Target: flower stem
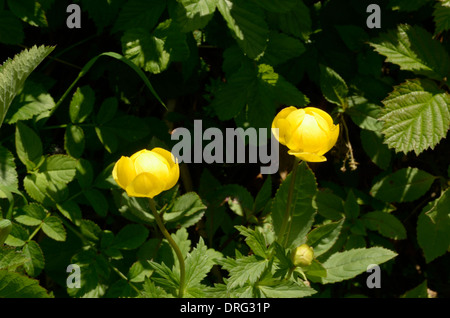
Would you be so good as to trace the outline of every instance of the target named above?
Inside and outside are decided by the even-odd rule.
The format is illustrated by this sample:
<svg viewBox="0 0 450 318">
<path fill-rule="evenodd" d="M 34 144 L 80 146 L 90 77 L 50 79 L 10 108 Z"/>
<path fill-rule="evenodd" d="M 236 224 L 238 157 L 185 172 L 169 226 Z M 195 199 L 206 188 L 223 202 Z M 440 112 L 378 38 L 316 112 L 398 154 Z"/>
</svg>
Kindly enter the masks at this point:
<svg viewBox="0 0 450 318">
<path fill-rule="evenodd" d="M 291 174 L 290 186 L 287 199 L 285 215 L 284 215 L 280 231 L 279 237 L 278 239 L 282 246 L 286 247 L 287 240 L 286 233 L 287 228 L 290 227 L 291 215 L 291 209 L 294 189 L 297 170 L 300 161 L 299 159 L 295 157 L 293 167 Z"/>
<path fill-rule="evenodd" d="M 149 200 L 151 209 L 154 216 L 157 224 L 160 230 L 171 246 L 175 252 L 179 262 L 180 270 L 180 277 L 179 294 L 179 298 L 183 297 L 185 281 L 185 267 L 184 258 L 178 246 L 169 233 L 165 227 L 161 218 L 156 209 L 156 205 L 154 200 L 151 197 Z"/>
</svg>

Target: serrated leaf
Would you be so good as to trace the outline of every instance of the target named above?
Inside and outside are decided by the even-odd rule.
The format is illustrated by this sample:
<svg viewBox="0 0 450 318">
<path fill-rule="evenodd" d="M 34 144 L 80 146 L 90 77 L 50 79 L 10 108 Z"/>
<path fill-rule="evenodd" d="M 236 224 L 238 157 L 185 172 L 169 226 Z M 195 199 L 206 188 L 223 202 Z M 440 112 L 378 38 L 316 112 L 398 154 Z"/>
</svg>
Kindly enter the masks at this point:
<svg viewBox="0 0 450 318">
<path fill-rule="evenodd" d="M 2 246 L 9 235 L 12 229 L 12 224 L 10 220 L 6 219 L 2 219 L 1 221 L 0 219 L 0 246 Z"/>
<path fill-rule="evenodd" d="M 39 285 L 39 281 L 30 278 L 26 276 L 21 275 L 17 273 L 1 270 L 0 271 L 0 298 L 50 298 L 49 294 L 44 288 Z"/>
<path fill-rule="evenodd" d="M 429 203 L 423 208 L 421 213 L 419 216 L 417 226 L 417 240 L 424 253 L 425 259 L 427 263 L 444 254 L 449 250 L 450 246 L 450 190 L 446 190 L 439 198 Z"/>
<path fill-rule="evenodd" d="M 307 237 L 307 244 L 313 248 L 314 253 L 314 257 L 317 257 L 328 251 L 334 244 L 337 240 L 341 232 L 342 227 L 345 219 L 340 220 L 342 221 L 329 223 L 317 227 L 310 232 Z"/>
<path fill-rule="evenodd" d="M 348 93 L 348 89 L 347 85 L 342 77 L 335 71 L 328 66 L 320 65 L 320 87 L 323 94 L 326 99 L 330 102 L 341 106 L 346 105 L 346 100 Z"/>
<path fill-rule="evenodd" d="M 386 107 L 383 112 L 380 118 L 383 122 L 383 128 L 382 132 L 385 137 L 385 143 L 398 152 L 405 152 L 414 151 L 417 155 L 429 148 L 433 149 L 445 137 L 450 126 L 450 95 L 436 86 L 436 84 L 428 80 L 422 80 L 418 79 L 408 81 L 394 88 L 395 89 L 383 102 Z"/>
<path fill-rule="evenodd" d="M 435 177 L 424 171 L 416 168 L 408 167 L 399 170 L 392 174 L 388 175 L 373 185 L 370 191 L 371 195 L 378 199 L 387 202 L 405 202 L 414 201 L 426 193 L 435 179 Z"/>
<path fill-rule="evenodd" d="M 82 218 L 82 213 L 80 208 L 78 205 L 75 201 L 66 201 L 60 204 L 56 204 L 57 209 L 60 211 L 63 216 L 67 218 L 74 223 L 74 224 L 79 225 Z"/>
<path fill-rule="evenodd" d="M 385 212 L 381 212 L 373 211 L 375 212 L 370 212 L 362 216 L 362 220 L 367 228 L 378 231 L 382 235 L 389 238 L 397 240 L 406 239 L 407 237 L 406 230 L 402 223 L 393 215 Z"/>
<path fill-rule="evenodd" d="M 16 170 L 15 158 L 11 152 L 7 149 L 0 145 L 0 185 L 13 188 L 14 189 L 18 189 L 18 174 Z M 0 189 L 0 198 L 6 198 L 6 196 Z"/>
<path fill-rule="evenodd" d="M 334 283 L 353 278 L 367 270 L 368 266 L 372 264 L 379 265 L 395 257 L 397 254 L 390 250 L 379 247 L 373 247 L 369 248 L 359 248 L 333 254 L 322 264 L 327 271 L 327 277 L 322 278 L 322 284 Z"/>
<path fill-rule="evenodd" d="M 236 227 L 239 231 L 241 235 L 245 236 L 246 238 L 245 240 L 248 246 L 250 247 L 254 254 L 263 258 L 268 258 L 267 247 L 268 245 L 263 234 L 257 229 L 255 230 L 241 226 L 236 226 Z"/>
<path fill-rule="evenodd" d="M 317 291 L 303 283 L 299 283 L 291 281 L 283 280 L 281 281 L 275 280 L 271 281 L 264 281 L 258 284 L 258 289 L 265 297 L 270 298 L 301 298 L 310 296 L 318 292 Z"/>
<path fill-rule="evenodd" d="M 20 223 L 29 226 L 35 226 L 40 225 L 47 215 L 44 208 L 39 204 L 33 202 L 25 206 L 21 209 L 25 214 L 16 215 L 15 220 Z"/>
<path fill-rule="evenodd" d="M 23 51 L 15 56 L 12 60 L 8 59 L 0 68 L 0 126 L 1 126 L 12 101 L 16 95 L 22 88 L 26 80 L 31 73 L 42 61 L 45 57 L 53 51 L 54 47 L 39 46 L 41 47 L 33 46 L 31 49 Z M 5 29 L 1 26 L 2 31 L 7 32 L 8 25 Z M 0 12 L 0 21 L 6 21 L 1 16 Z M 1 42 L 2 35 L 0 35 L 0 40 Z"/>
<path fill-rule="evenodd" d="M 218 0 L 217 7 L 227 24 L 238 44 L 246 55 L 250 58 L 253 59 L 257 58 L 266 49 L 269 29 L 264 19 L 264 14 L 260 7 L 249 1 L 243 0 L 234 0 L 233 2 L 229 0 Z"/>
<path fill-rule="evenodd" d="M 293 185 L 291 202 L 289 202 L 289 194 L 291 186 L 291 182 L 293 177 L 292 172 L 288 175 L 281 185 L 275 196 L 272 206 L 272 217 L 274 230 L 278 238 L 278 242 L 283 242 L 285 247 L 297 247 L 306 241 L 306 234 L 310 231 L 316 211 L 313 205 L 313 199 L 317 191 L 317 186 L 314 174 L 310 169 L 305 162 L 301 162 L 297 168 Z M 283 225 L 285 217 L 289 218 L 286 223 L 291 225 L 283 229 Z M 288 205 L 290 210 L 290 215 L 285 215 Z"/>
<path fill-rule="evenodd" d="M 383 34 L 377 39 L 369 44 L 374 47 L 377 52 L 387 57 L 387 61 L 399 65 L 402 70 L 412 71 L 417 74 L 424 75 L 437 80 L 441 80 L 450 75 L 450 59 L 448 54 L 445 50 L 441 43 L 433 39 L 431 34 L 421 27 L 417 26 L 411 26 L 402 24 L 397 27 L 397 30 L 391 30 Z"/>
<path fill-rule="evenodd" d="M 129 224 L 120 230 L 115 237 L 113 242 L 111 245 L 112 247 L 120 249 L 135 249 L 144 243 L 148 236 L 150 232 L 143 225 L 137 224 Z"/>
<path fill-rule="evenodd" d="M 25 245 L 29 237 L 29 233 L 28 232 L 25 228 L 21 226 L 16 223 L 12 223 L 12 226 L 11 231 L 7 237 L 6 238 L 5 244 L 11 246 L 17 247 L 21 247 Z"/>
<path fill-rule="evenodd" d="M 253 255 L 241 258 L 233 261 L 234 265 L 231 267 L 225 268 L 230 272 L 230 276 L 228 280 L 228 289 L 233 289 L 237 287 L 241 287 L 248 283 L 252 284 L 256 283 L 268 266 L 269 261 L 265 259 L 260 259 Z"/>
<path fill-rule="evenodd" d="M 40 3 L 32 0 L 7 0 L 8 6 L 13 13 L 24 21 L 32 26 L 39 27 L 47 27 L 48 25 L 46 16 L 44 11 Z"/>
<path fill-rule="evenodd" d="M 15 268 L 24 264 L 30 260 L 30 258 L 26 255 L 24 255 L 24 253 L 17 250 L 15 248 L 3 247 L 3 243 L 0 242 L 0 270 L 7 270 L 14 271 Z"/>
<path fill-rule="evenodd" d="M 348 106 L 345 111 L 351 118 L 353 122 L 361 128 L 366 130 L 375 131 L 379 132 L 382 128 L 383 124 L 378 119 L 382 110 L 383 109 L 379 106 L 370 102 L 365 98 L 361 96 L 351 96 L 347 98 Z"/>
<path fill-rule="evenodd" d="M 90 241 L 94 242 L 98 242 L 100 239 L 102 232 L 101 228 L 94 222 L 90 220 L 84 219 L 83 218 L 80 222 L 80 231 L 83 236 Z"/>
<path fill-rule="evenodd" d="M 80 123 L 84 122 L 89 115 L 90 115 L 93 110 L 94 105 L 95 101 L 95 93 L 93 89 L 89 86 L 81 86 L 83 87 L 78 87 L 74 94 L 70 103 L 69 109 L 69 113 L 70 117 L 72 123 Z"/>
<path fill-rule="evenodd" d="M 47 157 L 43 163 L 39 168 L 39 173 L 43 174 L 46 177 L 52 182 L 66 183 L 67 184 L 72 181 L 76 174 L 76 170 L 77 160 L 69 156 L 65 155 L 54 155 Z"/>
<path fill-rule="evenodd" d="M 29 261 L 24 264 L 24 267 L 28 275 L 32 277 L 36 277 L 41 273 L 45 266 L 45 261 L 43 253 L 38 243 L 32 240 L 31 240 L 24 246 L 22 250 L 24 255 L 29 258 Z"/>
<path fill-rule="evenodd" d="M 282 63 L 287 61 L 292 58 L 298 57 L 306 51 L 305 47 L 300 40 L 289 36 L 285 34 L 274 31 L 269 32 L 269 38 L 266 50 L 260 60 L 261 63 L 268 64 L 272 66 L 275 66 Z"/>
<path fill-rule="evenodd" d="M 287 34 L 292 35 L 303 40 L 307 40 L 312 32 L 312 23 L 309 8 L 300 0 L 296 0 L 293 8 L 282 13 L 270 14 L 268 16 L 269 21 L 273 21 L 273 24 L 277 26 L 281 31 Z"/>
<path fill-rule="evenodd" d="M 446 31 L 450 30 L 450 1 L 446 0 L 444 0 L 436 2 L 435 7 L 433 14 L 434 20 L 436 26 L 435 31 L 436 34 Z"/>
<path fill-rule="evenodd" d="M 61 220 L 58 217 L 54 216 L 48 216 L 43 222 L 42 229 L 45 234 L 51 238 L 57 241 L 65 241 L 66 239 L 66 231 L 63 225 Z"/>
<path fill-rule="evenodd" d="M 15 141 L 17 154 L 21 162 L 26 166 L 28 170 L 32 170 L 42 161 L 43 149 L 42 143 L 40 138 L 36 132 L 21 122 L 18 122 L 16 126 Z"/>
<path fill-rule="evenodd" d="M 168 211 L 164 213 L 163 218 L 166 223 L 171 227 L 179 227 L 177 226 L 187 227 L 191 226 L 198 222 L 203 215 L 206 209 L 206 207 L 199 196 L 195 192 L 190 192 L 176 198 L 172 206 Z"/>
<path fill-rule="evenodd" d="M 33 173 L 26 176 L 23 182 L 24 183 L 24 187 L 28 195 L 38 202 L 45 206 L 54 206 L 54 204 L 64 201 L 68 195 L 68 189 L 66 183 L 54 181 L 50 183 L 49 177 L 43 173 Z"/>
<path fill-rule="evenodd" d="M 212 18 L 216 8 L 218 0 L 179 0 L 175 10 L 175 21 L 182 26 L 182 32 L 191 32 L 200 29 L 204 28 Z"/>
</svg>

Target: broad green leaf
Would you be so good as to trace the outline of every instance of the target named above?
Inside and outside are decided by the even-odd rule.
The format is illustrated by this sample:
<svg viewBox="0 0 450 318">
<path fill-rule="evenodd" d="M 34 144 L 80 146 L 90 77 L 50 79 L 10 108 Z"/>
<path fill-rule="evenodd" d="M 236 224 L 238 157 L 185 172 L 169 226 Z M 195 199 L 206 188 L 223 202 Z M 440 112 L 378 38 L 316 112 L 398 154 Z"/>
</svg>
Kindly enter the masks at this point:
<svg viewBox="0 0 450 318">
<path fill-rule="evenodd" d="M 69 156 L 65 155 L 54 155 L 47 157 L 43 163 L 39 168 L 39 173 L 43 174 L 50 182 L 68 183 L 72 181 L 76 174 L 76 170 L 77 160 Z"/>
<path fill-rule="evenodd" d="M 250 59 L 255 59 L 263 53 L 267 45 L 269 29 L 265 20 L 263 10 L 254 3 L 250 1 L 242 0 L 236 0 L 232 1 L 228 0 L 218 0 L 217 6 L 222 16 L 225 20 L 232 34 L 243 51 Z"/>
<path fill-rule="evenodd" d="M 29 234 L 27 230 L 21 226 L 16 223 L 12 223 L 12 227 L 10 232 L 8 236 L 6 237 L 5 244 L 11 246 L 17 247 L 21 247 L 25 245 L 29 237 Z M 7 228 L 6 231 L 7 233 Z"/>
<path fill-rule="evenodd" d="M 80 226 L 80 222 L 82 218 L 82 213 L 80 208 L 78 204 L 74 201 L 66 201 L 60 204 L 56 204 L 57 209 L 60 211 L 63 216 L 67 218 L 75 224 Z"/>
<path fill-rule="evenodd" d="M 310 230 L 316 213 L 316 209 L 313 205 L 313 201 L 317 191 L 317 186 L 314 174 L 304 161 L 297 168 L 295 176 L 290 173 L 282 183 L 275 196 L 272 206 L 272 217 L 274 230 L 278 238 L 278 242 L 283 242 L 285 247 L 295 247 L 300 245 L 306 241 L 306 235 Z M 295 178 L 291 187 L 292 177 Z M 289 214 L 286 213 L 289 208 Z"/>
<path fill-rule="evenodd" d="M 123 1 L 119 0 L 99 0 L 95 1 L 87 0 L 81 0 L 81 6 L 84 10 L 88 12 L 89 16 L 94 22 L 99 32 L 104 28 L 111 25 L 117 19 L 117 15 L 121 8 Z M 126 1 L 125 5 L 128 3 Z"/>
<path fill-rule="evenodd" d="M 274 66 L 282 63 L 287 61 L 292 58 L 299 57 L 304 51 L 305 53 L 305 48 L 301 41 L 285 34 L 274 31 L 269 32 L 269 38 L 266 50 L 260 60 L 260 62 Z"/>
<path fill-rule="evenodd" d="M 307 40 L 312 32 L 312 23 L 309 8 L 300 0 L 295 0 L 293 8 L 282 13 L 268 14 L 268 20 L 280 30 L 285 33 L 296 37 L 305 40 Z M 265 2 L 267 3 L 271 1 L 270 0 Z"/>
<path fill-rule="evenodd" d="M 236 227 L 239 231 L 241 235 L 245 236 L 246 238 L 245 240 L 248 246 L 250 247 L 254 254 L 263 258 L 268 258 L 268 251 L 267 247 L 268 245 L 263 234 L 257 229 L 254 230 L 243 226 L 236 226 Z"/>
<path fill-rule="evenodd" d="M 83 154 L 85 147 L 85 136 L 83 128 L 77 125 L 70 125 L 65 129 L 64 142 L 64 147 L 67 153 L 71 156 L 75 158 L 79 158 Z"/>
<path fill-rule="evenodd" d="M 78 87 L 76 91 L 73 95 L 69 108 L 69 112 L 70 118 L 72 123 L 80 123 L 84 122 L 89 115 L 90 115 L 93 110 L 94 105 L 95 101 L 95 93 L 93 89 L 89 86 L 85 86 L 81 87 Z"/>
<path fill-rule="evenodd" d="M 120 249 L 135 249 L 144 243 L 148 236 L 150 232 L 143 225 L 137 224 L 129 224 L 124 227 L 117 233 L 111 246 Z"/>
<path fill-rule="evenodd" d="M 228 286 L 228 289 L 233 289 L 237 287 L 241 287 L 248 283 L 252 285 L 256 283 L 268 266 L 269 261 L 265 259 L 260 259 L 253 255 L 250 256 L 236 259 L 231 261 L 230 266 L 224 266 L 225 269 L 229 271 L 230 275 L 227 286 Z"/>
<path fill-rule="evenodd" d="M 25 244 L 22 250 L 24 255 L 29 258 L 29 261 L 24 264 L 24 267 L 28 275 L 32 277 L 37 277 L 41 273 L 45 266 L 45 261 L 43 253 L 38 243 L 32 240 Z"/>
<path fill-rule="evenodd" d="M 77 163 L 76 168 L 76 178 L 81 188 L 85 189 L 91 186 L 93 182 L 94 178 L 94 173 L 91 161 L 81 158 L 80 158 Z"/>
<path fill-rule="evenodd" d="M 429 148 L 433 149 L 445 137 L 450 126 L 450 95 L 446 92 L 438 88 L 435 83 L 428 80 L 410 80 L 400 85 L 395 87 L 394 91 L 383 101 L 385 108 L 382 113 L 380 119 L 383 123 L 383 127 L 382 132 L 385 138 L 385 142 L 390 148 L 394 148 L 398 152 L 405 152 L 414 151 L 417 155 Z"/>
<path fill-rule="evenodd" d="M 20 223 L 29 226 L 35 226 L 40 225 L 47 215 L 44 208 L 39 204 L 32 202 L 21 209 L 24 213 L 25 214 L 16 215 L 15 220 Z"/>
<path fill-rule="evenodd" d="M 45 234 L 51 238 L 57 241 L 65 241 L 66 239 L 66 231 L 63 225 L 61 220 L 58 217 L 54 216 L 48 216 L 43 222 L 42 229 Z"/>
<path fill-rule="evenodd" d="M 369 248 L 359 248 L 333 254 L 322 264 L 327 271 L 327 277 L 322 278 L 322 284 L 334 283 L 353 278 L 367 270 L 368 266 L 374 264 L 379 265 L 397 256 L 396 252 L 380 247 L 373 247 Z"/>
<path fill-rule="evenodd" d="M 39 285 L 39 281 L 20 274 L 3 270 L 0 270 L 0 298 L 50 298 L 48 293 L 44 288 Z"/>
<path fill-rule="evenodd" d="M 14 271 L 17 267 L 22 265 L 29 261 L 31 259 L 26 255 L 24 255 L 24 253 L 19 251 L 14 248 L 6 247 L 7 246 L 3 247 L 3 243 L 0 242 L 0 270 L 7 270 Z"/>
<path fill-rule="evenodd" d="M 186 228 L 195 224 L 200 220 L 204 213 L 206 209 L 206 207 L 200 198 L 195 192 L 190 192 L 178 197 L 175 200 L 172 207 L 167 211 L 163 214 L 164 221 L 168 223 L 168 227 L 177 227 L 181 226 Z"/>
<path fill-rule="evenodd" d="M 23 88 L 17 96 L 16 96 L 11 104 L 4 121 L 9 124 L 13 124 L 21 120 L 27 120 L 32 118 L 35 116 L 40 115 L 52 109 L 56 105 L 52 97 L 43 85 L 29 79 L 24 84 Z"/>
<path fill-rule="evenodd" d="M 348 191 L 348 193 L 346 199 L 344 202 L 344 207 L 345 215 L 351 220 L 353 220 L 357 219 L 360 213 L 360 209 L 359 204 L 353 190 Z"/>
<path fill-rule="evenodd" d="M 344 202 L 341 198 L 334 194 L 330 191 L 318 191 L 314 199 L 314 205 L 320 215 L 321 215 L 328 219 L 336 221 L 340 220 L 345 215 Z"/>
<path fill-rule="evenodd" d="M 21 122 L 18 122 L 16 126 L 15 141 L 17 154 L 22 163 L 26 166 L 29 171 L 37 167 L 39 163 L 43 160 L 43 148 L 41 140 L 37 133 L 33 130 Z"/>
<path fill-rule="evenodd" d="M 314 252 L 314 257 L 317 257 L 328 251 L 336 242 L 341 232 L 343 224 L 345 219 L 342 219 L 341 221 L 324 224 L 317 227 L 312 230 L 307 236 L 307 240 L 306 244 L 313 248 Z"/>
<path fill-rule="evenodd" d="M 0 220 L 0 246 L 2 246 L 9 235 L 12 229 L 12 222 L 7 219 L 4 219 Z"/>
<path fill-rule="evenodd" d="M 42 173 L 33 173 L 26 176 L 24 180 L 24 187 L 28 195 L 46 207 L 53 206 L 57 203 L 61 202 L 67 199 L 69 193 L 66 183 L 54 181 L 50 181 L 49 176 Z"/>
<path fill-rule="evenodd" d="M 312 288 L 307 286 L 303 283 L 296 282 L 285 280 L 280 281 L 278 280 L 266 280 L 258 284 L 258 289 L 265 297 L 270 298 L 301 298 L 310 296 L 318 292 Z"/>
<path fill-rule="evenodd" d="M 0 10 L 0 43 L 12 45 L 16 45 L 21 44 L 24 38 L 24 32 L 22 23 L 12 12 L 5 10 Z M 1 115 L 0 117 L 0 125 L 1 123 Z"/>
<path fill-rule="evenodd" d="M 320 65 L 320 87 L 322 92 L 324 96 L 329 102 L 342 106 L 346 105 L 346 100 L 348 93 L 348 89 L 347 85 L 342 77 L 335 71 L 328 66 Z"/>
<path fill-rule="evenodd" d="M 41 47 L 33 46 L 31 49 L 23 51 L 15 56 L 12 60 L 8 59 L 0 68 L 0 127 L 13 100 L 16 95 L 22 88 L 26 80 L 31 73 L 42 61 L 45 57 L 53 51 L 54 47 L 39 46 Z M 2 33 L 4 32 L 8 33 L 8 26 L 4 29 L 3 24 L 2 11 L 0 11 L 0 28 Z M 3 36 L 0 33 L 0 42 Z"/>
<path fill-rule="evenodd" d="M 109 206 L 107 201 L 104 195 L 99 190 L 92 188 L 83 191 L 83 193 L 86 198 L 94 210 L 99 216 L 104 217 L 107 215 L 108 210 Z"/>
<path fill-rule="evenodd" d="M 361 128 L 366 130 L 375 131 L 379 132 L 383 126 L 382 122 L 378 120 L 380 116 L 382 109 L 381 107 L 368 101 L 367 99 L 361 96 L 351 96 L 347 98 L 348 106 L 345 111 L 351 118 L 353 122 Z"/>
<path fill-rule="evenodd" d="M 0 185 L 13 188 L 18 190 L 18 175 L 16 170 L 15 159 L 12 153 L 7 149 L 0 145 Z M 6 198 L 6 196 L 0 189 L 0 198 Z"/>
<path fill-rule="evenodd" d="M 408 291 L 399 298 L 415 298 L 413 299 L 422 298 L 429 298 L 428 295 L 428 291 L 427 280 L 423 280 L 425 281 L 414 288 Z"/>
<path fill-rule="evenodd" d="M 147 30 L 151 30 L 155 26 L 166 7 L 166 0 L 132 0 L 126 2 L 120 12 L 113 29 L 113 32 L 120 31 L 125 31 L 129 30 L 133 28 L 142 28 Z"/>
<path fill-rule="evenodd" d="M 433 14 L 434 20 L 436 26 L 435 33 L 437 34 L 442 32 L 447 31 L 450 29 L 450 1 L 448 0 L 442 0 L 436 2 L 435 7 Z"/>
<path fill-rule="evenodd" d="M 439 198 L 429 203 L 423 208 L 421 213 L 419 216 L 417 226 L 417 240 L 424 253 L 425 259 L 427 263 L 444 254 L 449 250 L 450 246 L 450 190 L 447 189 Z"/>
<path fill-rule="evenodd" d="M 388 175 L 373 185 L 370 191 L 371 195 L 378 199 L 387 202 L 405 202 L 414 201 L 426 193 L 435 179 L 435 177 L 426 172 L 416 168 L 408 167 L 399 170 L 392 174 Z"/>
<path fill-rule="evenodd" d="M 112 120 L 118 109 L 118 102 L 117 98 L 113 97 L 109 97 L 104 100 L 100 106 L 100 108 L 96 116 L 96 122 L 101 125 L 106 123 L 111 120 Z"/>
<path fill-rule="evenodd" d="M 392 155 L 391 151 L 386 144 L 383 143 L 383 135 L 379 132 L 366 130 L 362 129 L 360 135 L 362 146 L 364 150 L 371 160 L 374 163 L 382 169 L 386 170 L 390 166 Z"/>
<path fill-rule="evenodd" d="M 217 4 L 218 0 L 180 0 L 177 5 L 175 9 L 175 21 L 182 26 L 182 32 L 191 32 L 200 29 L 204 28 L 212 18 L 216 9 Z"/>
<path fill-rule="evenodd" d="M 7 0 L 8 6 L 13 13 L 24 21 L 32 26 L 37 27 L 48 27 L 47 19 L 44 11 L 40 3 L 36 1 L 30 0 Z"/>
<path fill-rule="evenodd" d="M 397 30 L 390 30 L 371 42 L 370 45 L 374 47 L 377 52 L 387 57 L 388 62 L 398 65 L 403 70 L 411 71 L 417 74 L 424 75 L 437 80 L 441 80 L 450 75 L 450 59 L 448 54 L 445 50 L 441 43 L 433 39 L 431 34 L 421 27 L 417 26 L 411 26 L 403 24 L 397 26 Z"/>
<path fill-rule="evenodd" d="M 397 240 L 406 239 L 407 235 L 406 230 L 402 223 L 394 215 L 384 212 L 373 211 L 363 215 L 361 219 L 366 227 L 371 230 L 377 231 L 382 235 L 391 239 Z"/>
<path fill-rule="evenodd" d="M 92 242 L 98 242 L 100 239 L 102 232 L 101 228 L 94 222 L 90 220 L 84 219 L 83 218 L 80 222 L 80 233 L 87 239 Z"/>
</svg>

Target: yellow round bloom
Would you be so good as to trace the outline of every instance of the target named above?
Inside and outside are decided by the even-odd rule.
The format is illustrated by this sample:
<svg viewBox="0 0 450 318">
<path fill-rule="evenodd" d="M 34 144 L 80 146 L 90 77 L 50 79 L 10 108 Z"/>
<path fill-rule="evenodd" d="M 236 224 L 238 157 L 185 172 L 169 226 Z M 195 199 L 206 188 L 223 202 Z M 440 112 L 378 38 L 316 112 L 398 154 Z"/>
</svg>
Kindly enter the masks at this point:
<svg viewBox="0 0 450 318">
<path fill-rule="evenodd" d="M 112 174 L 114 179 L 120 187 L 124 189 L 130 197 L 145 197 L 152 198 L 160 193 L 173 187 L 178 182 L 179 176 L 179 166 L 174 157 L 169 151 L 161 148 L 155 148 L 150 151 L 145 149 L 137 152 L 130 157 L 122 156 L 115 164 Z"/>
<path fill-rule="evenodd" d="M 288 153 L 302 160 L 310 162 L 322 162 L 327 160 L 323 155 L 331 149 L 335 144 L 339 135 L 339 125 L 334 125 L 333 121 L 330 115 L 323 110 L 313 107 L 309 107 L 298 109 L 295 107 L 291 106 L 281 110 L 276 116 L 272 123 L 272 132 L 278 141 L 289 148 Z"/>
<path fill-rule="evenodd" d="M 312 247 L 310 247 L 306 244 L 303 244 L 299 246 L 292 252 L 291 257 L 292 260 L 295 267 L 296 266 L 305 267 L 311 265 L 312 262 L 314 258 L 314 253 Z"/>
</svg>

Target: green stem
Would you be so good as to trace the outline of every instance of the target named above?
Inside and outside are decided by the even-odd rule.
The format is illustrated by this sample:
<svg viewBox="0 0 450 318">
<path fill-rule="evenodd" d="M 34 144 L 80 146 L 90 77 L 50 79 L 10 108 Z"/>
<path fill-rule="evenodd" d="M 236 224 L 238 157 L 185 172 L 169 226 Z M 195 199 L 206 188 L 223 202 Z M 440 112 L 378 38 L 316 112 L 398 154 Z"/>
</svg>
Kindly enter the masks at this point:
<svg viewBox="0 0 450 318">
<path fill-rule="evenodd" d="M 175 252 L 179 262 L 180 270 L 180 279 L 179 294 L 179 298 L 182 298 L 183 296 L 185 286 L 185 267 L 184 258 L 178 246 L 169 233 L 166 229 L 161 218 L 156 209 L 156 205 L 154 200 L 151 197 L 149 200 L 151 209 L 154 216 L 157 224 L 160 230 L 171 246 Z"/>
<path fill-rule="evenodd" d="M 287 246 L 285 246 L 287 242 L 286 231 L 288 227 L 290 224 L 292 218 L 291 215 L 291 209 L 295 184 L 295 181 L 297 172 L 297 168 L 299 164 L 300 160 L 299 159 L 295 157 L 294 162 L 293 168 L 291 174 L 290 186 L 288 194 L 288 196 L 286 204 L 286 209 L 285 213 L 281 227 L 279 237 L 278 239 L 281 245 L 285 247 Z"/>
</svg>

